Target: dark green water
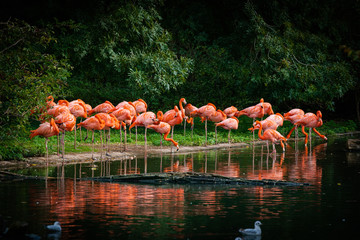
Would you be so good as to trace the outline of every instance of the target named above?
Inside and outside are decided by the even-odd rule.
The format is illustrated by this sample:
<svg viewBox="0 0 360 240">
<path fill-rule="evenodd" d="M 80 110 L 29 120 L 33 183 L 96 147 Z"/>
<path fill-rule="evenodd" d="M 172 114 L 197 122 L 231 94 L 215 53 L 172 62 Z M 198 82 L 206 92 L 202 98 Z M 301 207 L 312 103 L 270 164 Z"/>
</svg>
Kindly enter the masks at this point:
<svg viewBox="0 0 360 240">
<path fill-rule="evenodd" d="M 44 226 L 59 220 L 63 228 L 60 239 L 234 239 L 239 236 L 238 229 L 242 227 L 252 227 L 257 219 L 263 223 L 261 237 L 247 239 L 353 239 L 348 236 L 358 236 L 360 209 L 360 154 L 345 151 L 345 139 L 330 139 L 326 142 L 319 140 L 313 141 L 312 146 L 305 150 L 302 141 L 296 145 L 291 141 L 283 155 L 279 147 L 276 156 L 267 154 L 266 146 L 259 146 L 254 149 L 248 148 L 212 151 L 181 155 L 148 156 L 144 159 L 136 159 L 124 161 L 96 163 L 96 167 L 88 164 L 55 167 L 48 169 L 49 176 L 59 177 L 58 180 L 37 181 L 33 180 L 7 183 L 0 183 L 0 213 L 9 225 L 17 221 L 24 221 L 29 224 L 27 232 L 39 235 L 43 239 L 55 239 L 46 233 Z M 140 184 L 106 183 L 87 181 L 77 181 L 73 179 L 94 176 L 151 172 L 189 171 L 215 173 L 227 176 L 255 179 L 273 179 L 306 182 L 312 185 L 304 187 L 234 186 L 188 185 L 168 185 L 164 186 Z M 29 174 L 45 174 L 45 169 L 28 169 L 20 171 Z"/>
</svg>

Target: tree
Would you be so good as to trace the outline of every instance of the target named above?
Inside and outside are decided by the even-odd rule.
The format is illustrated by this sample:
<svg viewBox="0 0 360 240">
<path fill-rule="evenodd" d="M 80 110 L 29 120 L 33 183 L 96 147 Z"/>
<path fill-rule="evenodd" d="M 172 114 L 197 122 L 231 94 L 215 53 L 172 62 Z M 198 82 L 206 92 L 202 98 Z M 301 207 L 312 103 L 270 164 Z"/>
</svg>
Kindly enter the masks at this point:
<svg viewBox="0 0 360 240">
<path fill-rule="evenodd" d="M 29 124 L 30 110 L 37 106 L 45 106 L 45 101 L 47 96 L 52 95 L 56 96 L 62 92 L 67 79 L 70 75 L 70 66 L 65 58 L 57 58 L 48 52 L 49 45 L 57 40 L 52 35 L 51 29 L 35 27 L 21 20 L 12 20 L 10 19 L 6 22 L 2 22 L 0 26 L 0 65 L 0 112 L 1 110 L 0 122 L 2 138 L 15 137 Z"/>
<path fill-rule="evenodd" d="M 144 6 L 139 3 L 115 3 L 103 9 L 99 9 L 99 14 L 95 15 L 91 21 L 83 21 L 79 19 L 76 27 L 67 27 L 59 37 L 59 44 L 56 49 L 57 53 L 70 58 L 74 68 L 73 76 L 69 82 L 72 90 L 72 98 L 81 98 L 95 104 L 107 99 L 116 103 L 125 99 L 129 100 L 141 97 L 156 103 L 158 98 L 166 91 L 176 88 L 184 83 L 192 68 L 192 59 L 178 56 L 167 46 L 172 37 L 169 32 L 162 28 L 159 22 L 161 18 L 153 6 Z"/>
<path fill-rule="evenodd" d="M 350 70 L 350 65 L 341 58 L 340 53 L 335 51 L 333 42 L 327 37 L 323 35 L 317 35 L 307 31 L 299 31 L 290 21 L 283 21 L 281 27 L 271 26 L 265 22 L 263 18 L 258 14 L 252 4 L 246 3 L 246 10 L 249 15 L 252 27 L 251 30 L 254 35 L 251 56 L 251 63 L 248 65 L 252 72 L 249 84 L 253 93 L 259 93 L 259 91 L 267 98 L 280 105 L 281 104 L 311 106 L 325 109 L 334 110 L 334 101 L 340 98 L 350 89 L 354 86 L 355 81 Z"/>
</svg>

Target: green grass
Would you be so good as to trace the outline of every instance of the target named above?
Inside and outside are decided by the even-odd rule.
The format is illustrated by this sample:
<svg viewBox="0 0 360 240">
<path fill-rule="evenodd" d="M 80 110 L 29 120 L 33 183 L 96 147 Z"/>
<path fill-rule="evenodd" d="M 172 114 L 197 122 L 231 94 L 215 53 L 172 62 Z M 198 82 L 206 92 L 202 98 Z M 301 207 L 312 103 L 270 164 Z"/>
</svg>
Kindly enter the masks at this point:
<svg viewBox="0 0 360 240">
<path fill-rule="evenodd" d="M 0 141 L 0 160 L 21 160 L 27 157 L 36 156 L 45 156 L 45 140 L 41 137 L 36 137 L 30 140 L 27 133 L 25 135 L 16 139 L 4 141 Z M 178 142 L 180 146 L 200 146 L 205 144 L 205 137 L 204 124 L 196 118 L 193 136 L 191 139 L 191 130 L 188 124 L 185 137 L 183 124 L 175 127 L 174 136 L 174 140 Z M 323 126 L 317 129 L 320 133 L 329 136 L 339 133 L 351 132 L 359 130 L 360 126 L 356 122 L 351 120 L 337 121 L 329 120 L 331 121 L 325 121 Z M 65 144 L 65 153 L 70 153 L 91 152 L 92 147 L 91 142 L 91 132 L 89 132 L 89 136 L 86 141 L 82 140 L 80 145 L 80 134 L 77 130 L 77 149 L 74 149 L 74 132 L 66 133 Z M 252 135 L 247 129 L 252 125 L 252 119 L 245 117 L 240 117 L 239 122 L 239 130 L 231 130 L 231 136 L 232 142 L 250 142 L 252 139 Z M 148 145 L 160 146 L 160 134 L 159 134 L 150 129 L 147 132 Z M 214 123 L 208 121 L 208 145 L 215 144 L 215 140 Z M 218 127 L 218 143 L 227 143 L 228 139 L 228 131 Z M 57 152 L 57 141 L 56 137 L 51 137 L 48 144 L 49 150 L 49 154 L 53 154 Z M 115 144 L 119 143 L 120 139 L 119 131 L 112 129 L 110 143 Z M 288 133 L 292 127 L 292 124 L 286 121 L 283 126 L 278 128 L 278 131 L 284 135 Z M 144 145 L 144 127 L 138 127 L 138 134 L 137 145 Z M 132 129 L 131 137 L 127 133 L 127 144 L 135 144 L 135 129 Z M 100 136 L 98 131 L 95 132 L 95 143 L 100 144 Z M 163 146 L 170 146 L 171 143 L 163 140 Z M 86 134 L 86 130 L 82 130 L 82 139 L 84 139 Z M 304 136 L 299 130 L 299 137 Z M 168 137 L 172 137 L 170 132 Z M 122 137 L 124 138 L 124 133 Z"/>
</svg>

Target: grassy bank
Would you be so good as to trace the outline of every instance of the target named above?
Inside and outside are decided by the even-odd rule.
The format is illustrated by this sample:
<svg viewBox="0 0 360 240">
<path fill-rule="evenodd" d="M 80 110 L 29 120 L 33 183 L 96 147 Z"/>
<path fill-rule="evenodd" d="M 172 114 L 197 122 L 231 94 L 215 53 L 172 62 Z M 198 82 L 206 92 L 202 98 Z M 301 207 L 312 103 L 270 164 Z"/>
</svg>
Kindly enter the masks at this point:
<svg viewBox="0 0 360 240">
<path fill-rule="evenodd" d="M 0 160 L 21 160 L 27 157 L 37 156 L 41 156 L 45 155 L 45 150 L 44 139 L 41 137 L 36 137 L 31 140 L 29 139 L 30 129 L 24 132 L 24 135 L 12 140 L 1 140 L 0 145 Z M 205 137 L 204 124 L 197 119 L 195 122 L 193 137 L 191 137 L 191 130 L 189 125 L 186 126 L 186 134 L 184 137 L 184 125 L 176 126 L 174 133 L 174 140 L 178 142 L 182 146 L 197 146 L 205 144 Z M 347 120 L 337 121 L 332 120 L 325 121 L 323 126 L 318 129 L 320 133 L 328 137 L 337 133 L 345 133 L 360 130 L 359 124 L 351 120 Z M 74 132 L 67 133 L 65 139 L 65 153 L 87 152 L 91 152 L 91 132 L 89 132 L 89 136 L 85 142 L 86 130 L 83 129 L 81 141 L 80 140 L 80 132 L 77 130 L 77 149 L 74 149 Z M 247 129 L 252 125 L 252 120 L 245 117 L 241 117 L 239 123 L 239 129 L 235 131 L 231 131 L 231 136 L 232 142 L 250 142 L 252 139 L 252 134 Z M 160 135 L 149 128 L 147 136 L 148 145 L 160 146 Z M 208 122 L 208 139 L 207 144 L 210 145 L 216 144 L 215 140 L 214 123 Z M 228 141 L 228 131 L 218 127 L 217 142 L 224 143 Z M 118 144 L 120 140 L 120 135 L 118 130 L 111 129 L 110 144 Z M 49 149 L 49 154 L 53 154 L 57 152 L 57 141 L 56 137 L 51 137 L 48 145 Z M 138 127 L 137 145 L 144 145 L 144 127 Z M 286 135 L 292 127 L 292 123 L 284 122 L 284 126 L 277 128 L 281 134 Z M 127 144 L 135 144 L 135 127 L 130 134 L 127 134 Z M 100 144 L 100 137 L 99 132 L 95 132 L 95 140 L 96 144 Z M 163 140 L 163 146 L 170 146 L 170 143 Z M 299 136 L 302 137 L 304 135 L 299 130 Z M 35 122 L 33 129 L 37 127 Z M 124 138 L 124 133 L 122 137 Z"/>
</svg>

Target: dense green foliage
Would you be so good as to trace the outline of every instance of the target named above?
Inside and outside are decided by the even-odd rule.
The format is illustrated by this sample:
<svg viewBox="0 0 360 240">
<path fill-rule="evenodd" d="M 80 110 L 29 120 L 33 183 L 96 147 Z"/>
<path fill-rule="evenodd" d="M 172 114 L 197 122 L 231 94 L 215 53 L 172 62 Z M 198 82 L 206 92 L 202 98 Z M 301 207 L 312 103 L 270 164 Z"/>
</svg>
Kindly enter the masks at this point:
<svg viewBox="0 0 360 240">
<path fill-rule="evenodd" d="M 70 74 L 71 68 L 65 58 L 58 58 L 53 54 L 49 53 L 48 48 L 50 44 L 56 40 L 50 30 L 33 26 L 19 20 L 5 22 L 1 24 L 0 33 L 1 37 L 0 46 L 0 110 L 2 114 L 0 116 L 0 125 L 2 130 L 0 133 L 1 138 L 15 137 L 24 130 L 22 129 L 29 124 L 30 111 L 37 106 L 44 106 L 46 97 L 52 94 L 58 95 L 62 92 L 66 91 L 66 81 Z"/>
<path fill-rule="evenodd" d="M 0 9 L 0 111 L 1 143 L 11 145 L 10 150 L 17 154 L 20 146 L 9 139 L 28 136 L 29 128 L 37 127 L 36 115 L 30 115 L 31 109 L 44 107 L 46 96 L 53 95 L 56 101 L 63 98 L 69 100 L 80 98 L 94 106 L 108 100 L 115 104 L 125 100 L 145 99 L 152 111 L 170 109 L 182 97 L 198 107 L 212 101 L 220 109 L 233 105 L 240 109 L 258 102 L 261 97 L 272 103 L 275 112 L 283 112 L 295 107 L 314 112 L 319 109 L 323 111 L 325 120 L 330 113 L 335 118 L 351 118 L 360 117 L 359 51 L 360 3 L 355 0 L 301 1 L 287 0 L 265 1 L 256 0 L 248 1 L 229 0 L 225 1 L 192 0 L 136 0 L 132 1 L 90 0 L 85 3 L 59 0 L 36 3 L 25 3 L 21 9 L 16 3 L 4 2 Z"/>
</svg>

